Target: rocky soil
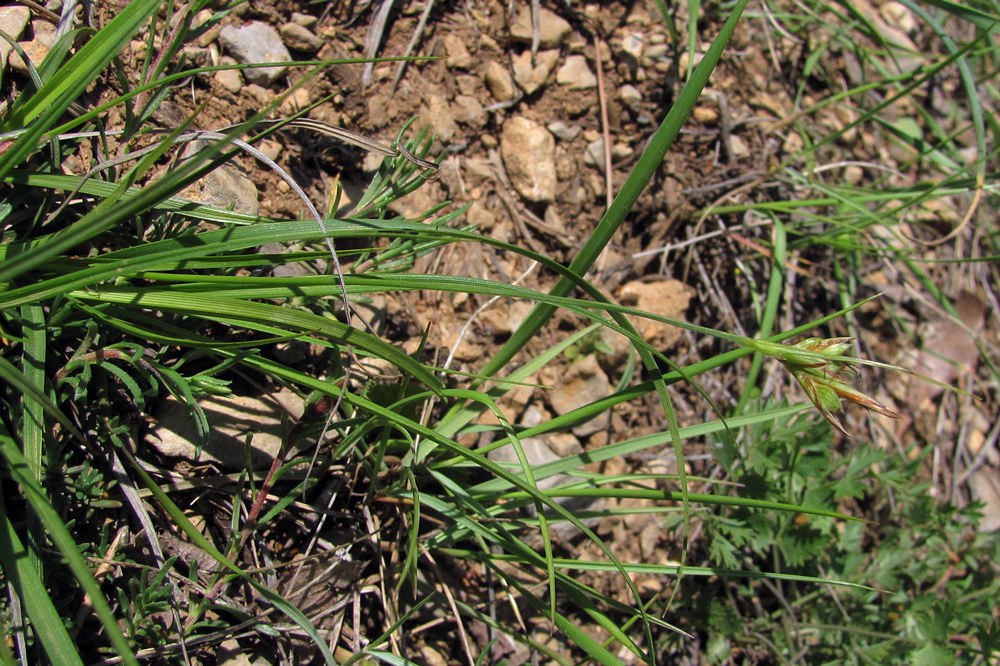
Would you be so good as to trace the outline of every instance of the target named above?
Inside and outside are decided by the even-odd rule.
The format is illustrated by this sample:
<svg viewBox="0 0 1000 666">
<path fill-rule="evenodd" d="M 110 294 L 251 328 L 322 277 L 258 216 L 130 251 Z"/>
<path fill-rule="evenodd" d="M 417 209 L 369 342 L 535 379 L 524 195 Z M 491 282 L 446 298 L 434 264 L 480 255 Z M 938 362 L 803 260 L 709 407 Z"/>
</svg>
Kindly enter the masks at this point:
<svg viewBox="0 0 1000 666">
<path fill-rule="evenodd" d="M 439 178 L 392 206 L 396 213 L 415 219 L 443 200 L 472 205 L 462 221 L 493 237 L 528 247 L 568 263 L 605 211 L 683 82 L 689 61 L 652 0 L 621 3 L 547 3 L 533 16 L 528 2 L 309 3 L 281 1 L 244 4 L 182 51 L 190 66 L 413 56 L 430 57 L 417 61 L 225 70 L 196 76 L 155 115 L 159 126 L 173 128 L 193 113 L 197 127 L 216 130 L 241 121 L 284 94 L 277 115 L 286 116 L 320 102 L 308 115 L 389 144 L 412 118 L 410 133 L 429 126 L 441 167 Z M 843 61 L 842 81 L 803 76 L 805 37 L 779 33 L 759 11 L 744 21 L 654 184 L 645 191 L 621 235 L 601 259 L 590 279 L 621 302 L 652 312 L 749 335 L 755 334 L 754 289 L 762 293 L 769 262 L 756 238 L 770 238 L 766 220 L 703 214 L 708 205 L 789 198 L 792 186 L 774 178 L 773 167 L 803 146 L 795 111 L 861 80 L 848 52 L 828 54 Z M 499 302 L 481 311 L 482 301 L 465 295 L 418 292 L 373 304 L 384 334 L 412 352 L 427 329 L 427 354 L 454 355 L 453 370 L 473 373 L 528 313 L 526 304 Z M 321 209 L 343 187 L 342 211 L 348 212 L 381 158 L 304 130 L 264 141 L 260 149 L 289 171 Z M 528 425 L 607 395 L 620 377 L 627 348 L 609 338 L 610 353 L 570 359 L 537 380 L 555 390 L 514 390 L 503 405 L 511 421 Z M 252 214 L 297 219 L 303 208 L 285 182 L 247 158 L 218 171 L 183 196 Z M 653 403 L 624 406 L 562 435 L 525 444 L 539 462 L 664 428 L 661 411 Z M 844 106 L 830 106 L 808 119 L 824 132 L 843 132 L 837 144 L 817 152 L 817 160 L 845 160 L 836 177 L 850 183 L 869 177 L 861 164 L 903 162 Z M 416 270 L 509 281 L 545 291 L 556 280 L 523 260 L 482 246 L 461 245 L 424 259 Z M 917 440 L 932 441 L 957 428 L 941 422 L 934 389 L 891 381 L 873 391 L 890 405 L 920 405 L 899 424 L 880 424 L 870 431 L 890 447 Z M 664 563 L 676 561 L 678 543 L 656 514 L 636 514 L 628 520 L 601 520 L 595 527 L 624 560 Z M 808 252 L 797 257 L 786 315 L 778 327 L 788 328 L 840 308 L 833 269 Z M 52 21 L 20 6 L 0 8 L 0 28 L 15 37 L 34 62 L 54 43 Z M 640 332 L 682 365 L 722 349 L 717 341 L 646 323 Z M 886 322 L 870 312 L 862 338 L 886 360 L 918 365 L 941 382 L 955 381 L 954 364 L 939 364 L 932 354 L 914 358 L 876 333 Z M 267 396 L 209 410 L 222 422 L 269 419 L 280 429 L 274 410 L 302 411 L 294 396 L 282 395 L 279 407 Z M 195 456 L 167 403 L 148 442 L 168 460 Z M 862 3 L 866 17 L 887 33 L 906 40 L 906 9 L 897 3 Z M 655 457 L 609 461 L 601 471 L 663 474 L 677 470 L 671 450 Z M 733 405 L 745 366 L 705 379 L 704 389 L 719 405 Z M 911 285 L 895 283 L 892 271 L 878 264 L 865 274 L 872 290 L 885 290 L 896 302 L 912 301 Z M 681 389 L 676 397 L 679 416 L 687 423 L 713 418 L 713 407 L 699 394 Z M 954 339 L 942 314 L 909 308 L 926 340 Z M 974 332 L 985 329 L 987 297 L 970 292 L 963 300 L 962 319 Z M 537 352 L 582 323 L 564 314 L 537 340 Z M 147 53 L 146 36 L 139 36 L 122 55 L 123 66 L 134 71 Z M 611 577 L 587 579 L 597 588 L 628 600 L 622 581 Z M 714 14 L 699 24 L 702 52 L 722 22 Z M 22 60 L 0 39 L 0 59 L 15 71 L 25 71 Z M 970 427 L 983 434 L 992 428 L 988 410 L 978 409 Z M 636 579 L 643 594 L 665 591 L 662 577 Z M 231 472 L 243 463 L 207 453 L 202 459 Z M 965 344 L 953 359 L 974 366 L 978 352 Z M 98 22 L 115 13 L 115 1 L 94 4 Z M 775 397 L 797 390 L 774 378 L 766 388 Z M 685 26 L 686 3 L 679 3 L 670 21 Z M 264 466 L 277 443 L 260 441 Z M 578 556 L 602 559 L 588 542 Z M 308 364 L 310 350 L 288 350 Z M 983 499 L 996 492 L 984 476 Z M 113 93 L 96 89 L 92 103 Z M 429 647 L 424 656 L 444 658 Z"/>
</svg>

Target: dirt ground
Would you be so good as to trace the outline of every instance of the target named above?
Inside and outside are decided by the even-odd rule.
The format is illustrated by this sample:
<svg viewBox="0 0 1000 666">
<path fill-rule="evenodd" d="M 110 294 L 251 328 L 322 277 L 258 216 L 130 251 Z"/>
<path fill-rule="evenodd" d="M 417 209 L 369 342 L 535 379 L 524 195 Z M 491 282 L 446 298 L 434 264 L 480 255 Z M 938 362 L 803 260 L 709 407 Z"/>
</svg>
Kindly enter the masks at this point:
<svg viewBox="0 0 1000 666">
<path fill-rule="evenodd" d="M 688 62 L 653 2 L 545 4 L 543 22 L 554 32 L 533 45 L 529 3 L 489 0 L 455 3 L 397 2 L 379 31 L 374 3 L 250 2 L 223 22 L 236 27 L 256 20 L 279 28 L 296 22 L 323 43 L 316 51 L 291 50 L 296 59 L 359 58 L 373 49 L 380 57 L 435 56 L 431 61 L 336 65 L 322 69 L 283 104 L 282 116 L 326 98 L 309 116 L 388 143 L 414 117 L 412 132 L 426 124 L 437 138 L 431 154 L 440 156 L 440 178 L 393 206 L 402 215 L 417 216 L 443 200 L 473 205 L 463 220 L 486 234 L 531 248 L 567 263 L 601 217 L 682 85 Z M 826 58 L 843 60 L 842 80 L 803 75 L 810 44 L 777 31 L 758 10 L 741 23 L 706 91 L 652 186 L 645 190 L 621 234 L 590 276 L 596 285 L 618 298 L 672 317 L 753 336 L 756 331 L 753 291 L 763 294 L 770 262 L 755 239 L 770 239 L 769 227 L 741 216 L 702 216 L 707 205 L 790 198 L 790 186 L 774 178 L 773 167 L 802 147 L 795 111 L 854 82 L 849 54 L 832 52 Z M 465 322 L 483 303 L 468 296 L 418 293 L 388 298 L 386 336 L 405 347 L 413 346 L 429 323 L 428 353 L 444 356 L 455 349 L 455 371 L 473 372 L 503 341 L 523 311 L 500 302 L 459 337 Z M 156 119 L 169 128 L 196 111 L 196 126 L 214 130 L 245 119 L 294 85 L 308 70 L 304 66 L 265 86 L 223 74 L 199 75 L 163 106 Z M 357 149 L 300 130 L 264 145 L 318 203 L 331 201 L 338 183 L 355 198 L 378 162 Z M 517 117 L 533 121 L 552 135 L 555 174 L 552 194 L 531 200 L 514 186 L 503 151 L 505 126 Z M 530 271 L 527 260 L 465 243 L 425 259 L 415 270 L 514 281 L 543 292 L 554 283 L 553 275 Z M 941 418 L 933 391 L 890 381 L 872 390 L 888 404 L 925 405 L 896 424 L 857 425 L 892 447 L 954 434 L 959 425 Z M 798 280 L 788 287 L 789 305 L 777 327 L 786 329 L 840 308 L 833 269 L 810 249 L 794 258 Z M 623 521 L 606 521 L 596 527 L 624 561 L 676 562 L 678 542 L 651 513 Z M 561 453 L 589 449 L 665 427 L 658 407 L 635 403 L 615 410 L 604 428 L 561 441 Z M 301 204 L 278 177 L 245 158 L 241 164 L 255 186 L 260 214 L 278 218 L 301 217 Z M 869 293 L 882 289 L 908 312 L 926 336 L 949 336 L 942 319 L 913 304 L 913 297 L 890 270 L 877 264 L 864 273 Z M 894 164 L 894 156 L 864 128 L 848 131 L 839 142 L 817 152 L 817 158 Z M 680 366 L 724 349 L 718 340 L 665 332 L 659 342 Z M 888 362 L 903 360 L 897 340 L 883 338 L 884 318 L 872 308 L 862 315 L 864 346 Z M 744 365 L 705 379 L 704 387 L 719 405 L 734 405 Z M 609 461 L 601 471 L 666 473 L 677 468 L 668 450 L 655 459 Z M 676 407 L 684 423 L 714 418 L 711 406 L 697 393 L 679 388 Z M 188 51 L 192 61 L 228 62 L 215 31 Z M 968 327 L 983 330 L 987 298 L 971 292 L 961 300 Z M 807 119 L 827 132 L 846 128 L 854 117 L 839 106 Z M 549 399 L 529 392 L 507 402 L 515 420 L 533 408 L 551 414 Z M 535 342 L 537 352 L 581 323 L 564 315 Z M 587 582 L 628 602 L 627 590 L 619 577 L 593 577 Z M 429 662 L 450 663 L 445 634 L 423 652 Z M 699 23 L 702 51 L 723 22 L 714 14 Z M 610 354 L 596 370 L 616 382 L 623 356 Z M 785 379 L 767 380 L 770 396 L 798 395 Z M 666 592 L 663 578 L 636 579 L 642 593 Z M 971 426 L 986 432 L 992 419 L 984 406 Z M 686 3 L 677 4 L 672 22 L 686 25 Z M 587 543 L 577 556 L 602 559 Z M 473 585 L 477 572 L 469 571 L 459 585 Z M 137 39 L 131 53 L 138 56 L 146 47 Z M 947 368 L 933 376 L 951 382 Z M 962 352 L 975 364 L 975 348 Z"/>
</svg>

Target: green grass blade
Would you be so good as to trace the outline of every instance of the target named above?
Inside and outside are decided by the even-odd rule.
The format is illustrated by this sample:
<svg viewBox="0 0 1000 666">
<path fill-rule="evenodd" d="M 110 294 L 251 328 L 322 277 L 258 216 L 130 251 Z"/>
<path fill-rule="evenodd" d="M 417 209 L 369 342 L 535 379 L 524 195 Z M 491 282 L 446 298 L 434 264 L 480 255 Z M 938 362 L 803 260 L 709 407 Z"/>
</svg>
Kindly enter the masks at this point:
<svg viewBox="0 0 1000 666">
<path fill-rule="evenodd" d="M 92 291 L 71 292 L 70 296 L 84 301 L 114 303 L 135 308 L 174 312 L 219 321 L 229 321 L 267 332 L 289 333 L 275 326 L 284 326 L 296 331 L 316 333 L 389 361 L 433 390 L 440 390 L 443 386 L 441 379 L 423 365 L 404 352 L 375 336 L 337 321 L 289 307 L 209 295 L 179 294 L 156 290 L 130 289 L 96 289 Z"/>
<path fill-rule="evenodd" d="M 613 655 L 602 645 L 582 629 L 577 622 L 571 620 L 561 613 L 557 613 L 553 619 L 555 626 L 566 635 L 569 640 L 585 651 L 591 660 L 606 666 L 621 666 L 622 662 Z M 545 603 L 532 593 L 528 588 L 515 578 L 511 576 L 508 580 L 510 585 L 521 593 L 521 598 L 540 611 L 545 611 Z M 568 591 L 575 604 L 581 604 L 585 607 L 594 608 L 591 604 L 570 586 Z M 639 654 L 639 658 L 645 660 L 646 656 Z M 609 623 L 602 622 L 607 630 Z M 631 640 L 626 643 L 631 645 Z"/>
<path fill-rule="evenodd" d="M 126 459 L 130 462 L 134 471 L 174 523 L 191 539 L 192 543 L 209 555 L 223 567 L 245 581 L 266 599 L 299 626 L 313 641 L 320 655 L 328 665 L 333 666 L 336 662 L 324 639 L 302 611 L 269 588 L 263 585 L 252 576 L 241 569 L 216 548 L 200 530 L 194 526 L 183 512 L 136 461 L 127 454 Z"/>
<path fill-rule="evenodd" d="M 41 483 L 44 476 L 43 459 L 46 432 L 45 405 L 35 397 L 45 394 L 47 337 L 45 313 L 41 307 L 36 305 L 26 305 L 21 308 L 22 328 L 24 339 L 22 359 L 22 371 L 25 381 L 29 383 L 33 390 L 23 394 L 23 416 L 21 430 L 21 441 L 25 458 L 36 480 Z M 38 557 L 44 542 L 43 533 L 35 515 L 31 513 L 28 518 L 28 542 L 31 547 L 26 552 L 37 575 L 42 576 L 42 562 Z"/>
<path fill-rule="evenodd" d="M 965 21 L 971 22 L 980 28 L 986 31 L 994 30 L 1000 22 L 1000 16 L 982 11 L 968 4 L 951 2 L 948 0 L 923 0 L 923 4 L 925 4 L 939 8 Z"/>
<path fill-rule="evenodd" d="M 100 587 L 83 557 L 75 540 L 48 499 L 42 487 L 35 479 L 25 458 L 12 439 L 5 436 L 0 436 L 0 452 L 5 460 L 11 477 L 18 485 L 27 500 L 30 507 L 44 526 L 49 537 L 62 555 L 73 575 L 90 600 L 112 645 L 124 663 L 134 666 L 139 664 L 117 622 Z"/>
<path fill-rule="evenodd" d="M 41 136 L 64 114 L 71 104 L 77 101 L 91 83 L 121 51 L 142 25 L 161 5 L 161 0 L 136 0 L 128 3 L 100 32 L 96 34 L 34 94 L 21 96 L 23 103 L 15 104 L 2 127 L 3 132 L 25 128 L 26 132 L 16 140 L 12 147 L 0 156 L 0 178 L 35 150 Z"/>
<path fill-rule="evenodd" d="M 784 267 L 787 250 L 787 236 L 784 224 L 777 218 L 773 218 L 774 228 L 774 235 L 773 252 L 770 275 L 766 299 L 759 327 L 758 337 L 766 338 L 771 336 L 782 296 L 784 283 Z M 751 396 L 755 391 L 758 376 L 763 365 L 764 358 L 762 354 L 755 354 L 747 373 L 744 386 L 734 413 L 742 414 Z"/>
<path fill-rule="evenodd" d="M 457 534 L 464 539 L 471 535 L 479 535 L 486 543 L 498 545 L 506 552 L 506 560 L 536 567 L 543 570 L 547 567 L 544 558 L 496 522 L 488 529 L 479 521 L 471 517 L 477 513 L 486 518 L 490 518 L 490 512 L 472 500 L 476 510 L 470 512 L 469 507 L 447 504 L 437 497 L 427 497 L 428 508 L 444 516 L 458 528 Z M 558 612 L 551 619 L 555 625 L 592 657 L 602 663 L 621 663 L 616 660 L 608 662 L 609 654 L 605 648 L 588 636 L 583 635 L 579 626 Z M 498 570 L 497 575 L 502 576 L 514 587 L 540 612 L 549 613 L 550 609 L 546 603 L 520 584 L 516 577 L 508 577 Z M 582 601 L 579 589 L 574 582 L 561 573 L 556 573 L 560 580 L 560 589 L 572 595 L 577 605 L 589 605 Z M 443 534 L 439 534 L 427 546 L 440 549 Z M 475 558 L 485 562 L 494 556 L 488 552 L 474 554 Z M 614 571 L 617 560 L 610 553 L 608 566 Z"/>
<path fill-rule="evenodd" d="M 688 62 L 687 71 L 681 73 L 681 76 L 691 76 L 693 71 L 698 50 L 699 38 L 699 22 L 702 6 L 700 0 L 687 0 L 688 17 L 687 18 L 687 46 Z"/>
<path fill-rule="evenodd" d="M 2 356 L 0 356 L 0 378 L 41 406 L 45 411 L 59 422 L 71 434 L 82 442 L 87 441 L 76 427 L 49 398 L 45 393 L 39 391 L 34 383 L 27 379 L 21 371 Z"/>
<path fill-rule="evenodd" d="M 776 572 L 763 572 L 741 569 L 729 569 L 718 567 L 684 566 L 685 575 L 704 577 L 711 577 L 715 576 L 729 578 L 758 579 L 771 578 L 779 580 L 820 585 L 831 585 L 867 591 L 875 589 L 869 586 L 844 580 L 823 578 L 807 575 Z M 560 571 L 588 571 L 613 572 L 614 568 L 608 562 L 567 558 L 556 558 L 555 563 Z M 637 562 L 623 564 L 629 573 L 671 576 L 677 575 L 679 567 L 673 564 L 659 564 Z M 467 558 L 479 560 L 516 561 L 515 556 L 499 553 L 485 554 L 458 548 L 440 548 L 443 553 L 459 558 Z"/>
<path fill-rule="evenodd" d="M 409 419 L 393 410 L 382 407 L 360 396 L 344 392 L 343 399 L 368 413 L 398 427 L 402 430 L 430 440 L 456 454 L 491 474 L 502 478 L 521 490 L 534 501 L 544 505 L 559 516 L 575 525 L 604 552 L 613 564 L 618 559 L 593 531 L 577 519 L 573 514 L 532 485 L 525 482 L 500 465 L 429 428 Z M 265 371 L 274 376 L 279 376 L 305 387 L 336 397 L 339 393 L 330 384 L 293 370 L 271 360 L 253 356 L 241 358 L 241 363 Z M 545 570 L 545 559 L 526 547 L 522 552 L 538 562 L 538 566 Z M 633 583 L 630 588 L 638 601 L 638 592 Z M 431 502 L 434 498 L 424 495 L 423 502 Z M 620 570 L 627 584 L 631 583 L 624 571 Z M 448 397 L 451 391 L 443 391 L 441 395 Z"/>
<path fill-rule="evenodd" d="M 543 479 L 557 474 L 568 473 L 581 469 L 588 463 L 598 463 L 615 458 L 635 454 L 671 443 L 669 434 L 661 432 L 608 445 L 594 451 L 567 457 L 535 467 L 533 471 L 537 479 Z M 704 423 L 680 429 L 682 439 L 698 438 L 724 431 L 727 427 L 733 431 L 759 423 L 790 417 L 811 408 L 811 403 L 804 403 L 797 405 L 774 409 L 758 413 Z M 468 491 L 477 496 L 504 492 L 511 488 L 501 479 L 493 479 L 472 486 Z M 549 432 L 548 424 L 543 424 L 519 432 L 521 439 L 540 436 Z M 443 466 L 451 463 L 447 460 L 441 460 Z M 561 429 L 562 425 L 557 425 L 555 429 Z"/>
<path fill-rule="evenodd" d="M 32 557 L 23 545 L 7 516 L 6 508 L 0 498 L 0 560 L 8 585 L 13 588 L 12 593 L 17 594 L 35 630 L 35 636 L 52 664 L 83 665 L 78 651 L 36 570 L 32 563 Z"/>
<path fill-rule="evenodd" d="M 624 222 L 644 189 L 654 176 L 694 107 L 734 30 L 748 1 L 739 0 L 705 57 L 698 64 L 635 166 L 587 242 L 570 264 L 569 273 L 576 276 L 584 276 Z M 504 345 L 480 371 L 485 376 L 497 375 L 545 324 L 556 310 L 552 305 L 541 304 L 536 306 L 525 320 Z M 567 296 L 577 285 L 578 281 L 563 276 L 549 293 L 556 296 Z"/>
<path fill-rule="evenodd" d="M 861 519 L 830 510 L 768 500 L 761 500 L 721 495 L 694 493 L 687 493 L 649 489 L 623 488 L 582 488 L 560 489 L 556 488 L 545 492 L 551 498 L 604 497 L 682 502 L 686 498 L 689 502 L 710 505 L 735 507 L 809 514 L 848 521 L 857 521 Z M 501 496 L 509 500 L 527 499 L 527 495 L 517 491 Z"/>
</svg>

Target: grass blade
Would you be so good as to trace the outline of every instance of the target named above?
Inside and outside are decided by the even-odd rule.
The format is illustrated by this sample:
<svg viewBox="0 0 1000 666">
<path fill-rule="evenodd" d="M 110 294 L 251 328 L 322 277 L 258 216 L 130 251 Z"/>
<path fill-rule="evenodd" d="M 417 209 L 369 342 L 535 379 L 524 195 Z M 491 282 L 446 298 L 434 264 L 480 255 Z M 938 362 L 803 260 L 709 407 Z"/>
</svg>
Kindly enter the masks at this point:
<svg viewBox="0 0 1000 666">
<path fill-rule="evenodd" d="M 577 285 L 580 277 L 584 276 L 624 222 L 644 189 L 654 176 L 694 107 L 734 30 L 748 1 L 739 0 L 710 49 L 696 67 L 635 166 L 587 242 L 570 264 L 568 272 L 579 278 L 562 277 L 549 293 L 555 296 L 567 296 Z M 550 319 L 556 308 L 545 303 L 536 306 L 522 324 L 511 336 L 507 342 L 481 370 L 481 375 L 490 376 L 498 374 Z"/>
<path fill-rule="evenodd" d="M 388 360 L 433 390 L 440 390 L 444 385 L 437 376 L 404 352 L 377 337 L 336 321 L 307 312 L 281 306 L 209 295 L 177 294 L 159 290 L 126 289 L 72 292 L 72 297 L 87 301 L 115 303 L 132 307 L 176 312 L 215 320 L 228 321 L 267 332 L 288 333 L 274 325 L 285 326 L 297 331 L 318 333 L 340 343 Z"/>
<path fill-rule="evenodd" d="M 0 156 L 0 178 L 12 168 L 23 161 L 36 147 L 40 138 L 84 92 L 88 86 L 120 52 L 141 26 L 160 7 L 160 0 L 136 0 L 127 4 L 100 32 L 96 34 L 34 94 L 21 96 L 2 126 L 3 131 L 26 129 L 11 148 Z"/>
<path fill-rule="evenodd" d="M 14 441 L 8 436 L 0 435 L 0 450 L 12 479 L 16 482 L 26 498 L 31 509 L 43 525 L 49 537 L 62 555 L 73 575 L 90 600 L 116 652 L 125 664 L 135 666 L 139 664 L 117 622 L 100 587 L 83 557 L 76 542 L 57 512 L 48 499 L 41 485 L 36 481 L 26 460 Z"/>
<path fill-rule="evenodd" d="M 35 568 L 32 563 L 33 558 L 21 542 L 7 516 L 7 511 L 0 497 L 0 559 L 7 582 L 19 597 L 35 631 L 35 636 L 52 664 L 83 665 L 78 651 Z"/>
<path fill-rule="evenodd" d="M 45 313 L 38 305 L 26 305 L 21 308 L 24 341 L 22 359 L 22 370 L 25 381 L 29 383 L 33 390 L 23 394 L 23 417 L 21 427 L 21 439 L 24 455 L 37 482 L 41 483 L 44 475 L 43 462 L 46 429 L 45 406 L 36 396 L 45 394 L 47 337 Z M 44 540 L 43 532 L 35 514 L 28 514 L 28 542 L 31 547 L 26 552 L 36 575 L 42 576 L 42 563 L 39 557 Z"/>
</svg>

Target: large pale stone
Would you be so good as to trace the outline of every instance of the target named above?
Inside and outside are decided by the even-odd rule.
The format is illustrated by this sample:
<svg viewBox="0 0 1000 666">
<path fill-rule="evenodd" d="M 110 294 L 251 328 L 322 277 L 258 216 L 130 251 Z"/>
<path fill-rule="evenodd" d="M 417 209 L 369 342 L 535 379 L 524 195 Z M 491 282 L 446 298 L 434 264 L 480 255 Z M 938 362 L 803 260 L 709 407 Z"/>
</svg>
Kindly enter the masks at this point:
<svg viewBox="0 0 1000 666">
<path fill-rule="evenodd" d="M 570 24 L 555 13 L 545 8 L 541 8 L 539 14 L 539 45 L 543 48 L 551 48 L 558 47 L 571 30 Z M 525 4 L 518 13 L 510 29 L 511 36 L 516 40 L 523 42 L 531 42 L 533 38 L 533 31 L 530 11 Z"/>
<path fill-rule="evenodd" d="M 34 20 L 32 24 L 33 39 L 19 43 L 31 63 L 36 69 L 45 59 L 56 40 L 55 28 L 45 20 Z M 14 52 L 9 54 L 8 63 L 12 69 L 23 74 L 28 74 L 28 67 L 18 53 Z M 4 42 L 6 45 L 6 40 L 0 40 Z"/>
<path fill-rule="evenodd" d="M 565 86 L 573 90 L 580 90 L 594 88 L 598 85 L 596 76 L 590 69 L 585 57 L 581 55 L 569 55 L 562 67 L 560 67 L 557 73 L 557 82 L 561 85 Z"/>
<path fill-rule="evenodd" d="M 271 396 L 254 397 L 250 396 L 211 396 L 198 401 L 207 418 L 210 432 L 210 441 L 201 447 L 196 423 L 187 406 L 171 397 L 158 410 L 146 441 L 163 455 L 182 458 L 195 463 L 211 462 L 228 469 L 243 469 L 248 462 L 255 469 L 268 467 L 278 452 L 290 423 L 301 417 L 304 409 L 303 400 L 291 391 L 282 390 Z"/>
<path fill-rule="evenodd" d="M 7 33 L 10 37 L 16 40 L 20 39 L 26 29 L 30 16 L 30 11 L 27 7 L 19 6 L 6 6 L 0 8 L 0 29 Z M 0 39 L 0 68 L 5 67 L 9 53 L 14 49 L 6 40 Z"/>
<path fill-rule="evenodd" d="M 559 56 L 559 50 L 539 51 L 534 58 L 529 50 L 512 57 L 512 67 L 514 78 L 517 84 L 526 94 L 531 95 L 543 86 L 558 62 Z"/>
<path fill-rule="evenodd" d="M 262 22 L 252 21 L 239 28 L 225 25 L 220 34 L 220 41 L 229 53 L 241 64 L 253 64 L 291 61 L 291 56 L 276 29 Z M 254 68 L 243 70 L 243 74 L 250 82 L 265 86 L 269 85 L 285 74 L 287 67 Z"/>
<path fill-rule="evenodd" d="M 548 394 L 549 403 L 557 414 L 562 415 L 608 396 L 611 391 L 610 381 L 593 355 L 589 354 L 574 363 L 561 374 L 554 383 L 554 387 Z M 601 412 L 594 418 L 573 428 L 573 433 L 579 437 L 585 437 L 606 428 L 609 423 L 610 413 L 606 410 Z"/>
<path fill-rule="evenodd" d="M 682 320 L 694 293 L 692 289 L 680 281 L 670 279 L 652 282 L 632 281 L 622 287 L 619 296 L 622 303 L 654 314 L 678 320 Z M 670 349 L 680 338 L 682 332 L 680 328 L 645 318 L 632 318 L 636 328 L 646 342 L 661 350 Z"/>
<path fill-rule="evenodd" d="M 219 166 L 179 193 L 180 198 L 251 216 L 257 216 L 260 210 L 259 195 L 256 185 L 239 167 L 236 163 L 227 163 Z M 200 140 L 190 143 L 183 154 L 185 158 L 191 157 L 198 151 L 208 146 L 210 142 Z"/>
<path fill-rule="evenodd" d="M 503 161 L 512 185 L 522 197 L 532 202 L 549 203 L 554 201 L 556 190 L 555 147 L 554 138 L 545 127 L 527 118 L 516 116 L 505 122 L 502 129 L 500 147 Z"/>
<path fill-rule="evenodd" d="M 514 82 L 507 68 L 496 61 L 490 60 L 484 65 L 482 73 L 483 78 L 486 85 L 494 99 L 498 101 L 507 101 L 513 99 L 517 93 L 514 86 Z"/>
</svg>

